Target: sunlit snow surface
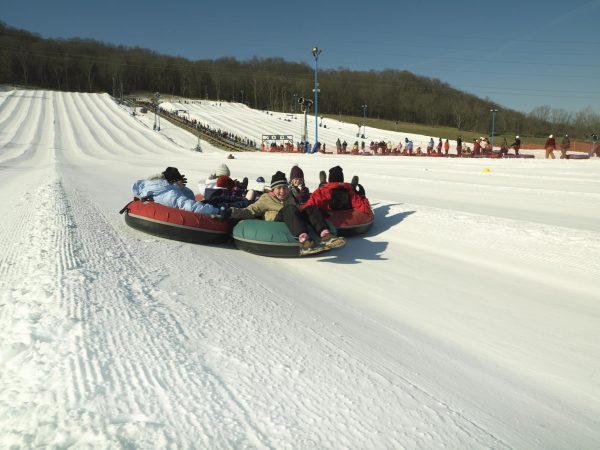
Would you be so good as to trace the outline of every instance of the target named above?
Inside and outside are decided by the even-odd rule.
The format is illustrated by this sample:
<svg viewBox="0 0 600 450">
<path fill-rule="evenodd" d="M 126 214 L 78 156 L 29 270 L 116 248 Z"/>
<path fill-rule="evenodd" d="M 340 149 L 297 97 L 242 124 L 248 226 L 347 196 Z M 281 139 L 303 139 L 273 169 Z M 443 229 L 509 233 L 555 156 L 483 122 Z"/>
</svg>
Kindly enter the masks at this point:
<svg viewBox="0 0 600 450">
<path fill-rule="evenodd" d="M 192 151 L 198 138 L 162 120 L 160 132 L 153 131 L 154 114 L 133 115 L 106 95 L 4 89 L 0 94 L 0 335 L 0 448 L 89 448 L 494 448 L 599 448 L 600 431 L 600 160 L 545 160 L 538 151 L 534 160 L 461 159 L 236 153 L 235 158 L 201 140 L 202 153 Z M 308 259 L 270 259 L 238 251 L 231 245 L 201 246 L 160 239 L 129 228 L 118 211 L 131 199 L 132 182 L 175 165 L 188 177 L 192 189 L 221 163 L 227 163 L 234 178 L 254 179 L 300 164 L 311 190 L 318 185 L 318 172 L 340 164 L 348 180 L 357 173 L 374 207 L 376 222 L 368 234 L 350 239 L 346 247 Z M 300 134 L 302 117 L 253 110 L 238 104 L 173 100 L 163 106 L 186 110 L 191 118 L 260 142 L 262 134 Z M 327 119 L 319 137 L 332 149 L 337 138 L 354 143 L 357 126 Z M 425 144 L 429 138 L 367 129 L 367 140 L 403 140 L 405 135 Z M 309 136 L 314 136 L 314 122 L 308 117 Z"/>
</svg>

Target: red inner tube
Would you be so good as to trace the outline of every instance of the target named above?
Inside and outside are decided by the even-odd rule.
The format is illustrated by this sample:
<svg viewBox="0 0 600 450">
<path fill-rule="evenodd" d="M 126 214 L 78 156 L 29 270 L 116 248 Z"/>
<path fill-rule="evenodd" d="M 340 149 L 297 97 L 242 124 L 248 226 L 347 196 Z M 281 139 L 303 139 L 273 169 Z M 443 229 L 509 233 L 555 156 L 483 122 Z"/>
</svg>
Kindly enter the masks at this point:
<svg viewBox="0 0 600 450">
<path fill-rule="evenodd" d="M 229 233 L 231 229 L 231 222 L 214 219 L 207 215 L 199 214 L 192 212 L 169 207 L 153 202 L 132 201 L 128 206 L 128 214 L 138 216 L 152 220 L 174 225 Z"/>
</svg>

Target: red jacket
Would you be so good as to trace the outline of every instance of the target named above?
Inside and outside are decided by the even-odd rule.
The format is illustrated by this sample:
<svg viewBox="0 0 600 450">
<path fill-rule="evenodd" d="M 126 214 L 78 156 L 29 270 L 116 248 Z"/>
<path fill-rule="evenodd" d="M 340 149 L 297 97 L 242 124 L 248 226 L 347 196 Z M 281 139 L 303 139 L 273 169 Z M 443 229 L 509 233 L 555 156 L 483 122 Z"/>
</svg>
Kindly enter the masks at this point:
<svg viewBox="0 0 600 450">
<path fill-rule="evenodd" d="M 330 204 L 331 196 L 331 191 L 335 188 L 342 187 L 346 189 L 349 193 L 352 209 L 357 210 L 366 214 L 371 214 L 371 209 L 369 201 L 366 197 L 362 197 L 356 193 L 350 183 L 334 182 L 330 182 L 315 190 L 310 196 L 310 197 L 304 206 L 313 205 L 326 211 L 331 210 Z"/>
</svg>

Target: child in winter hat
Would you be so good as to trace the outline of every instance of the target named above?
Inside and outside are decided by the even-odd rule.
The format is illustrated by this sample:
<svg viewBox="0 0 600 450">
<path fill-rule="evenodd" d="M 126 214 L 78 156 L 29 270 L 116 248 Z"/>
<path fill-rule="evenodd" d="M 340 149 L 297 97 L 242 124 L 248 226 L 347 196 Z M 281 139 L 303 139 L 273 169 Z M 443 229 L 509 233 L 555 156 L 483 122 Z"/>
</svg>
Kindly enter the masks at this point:
<svg viewBox="0 0 600 450">
<path fill-rule="evenodd" d="M 299 179 L 303 180 L 304 178 L 304 174 L 302 169 L 296 164 L 291 169 L 289 179 L 291 181 L 296 180 L 294 179 Z"/>
<path fill-rule="evenodd" d="M 343 170 L 340 166 L 336 166 L 329 169 L 329 174 L 328 181 L 331 182 L 344 182 L 344 179 Z"/>
<path fill-rule="evenodd" d="M 230 176 L 230 171 L 227 165 L 226 164 L 222 164 L 220 165 L 219 165 L 215 172 L 216 177 L 225 176 Z"/>
<path fill-rule="evenodd" d="M 278 171 L 272 176 L 271 183 L 271 189 L 273 189 L 279 186 L 287 186 L 288 183 L 284 173 L 280 171 Z"/>
<path fill-rule="evenodd" d="M 306 202 L 310 196 L 310 192 L 308 188 L 304 185 L 304 174 L 301 168 L 297 164 L 292 167 L 290 174 L 290 187 L 292 194 L 300 205 Z"/>
<path fill-rule="evenodd" d="M 162 174 L 168 183 L 172 184 L 178 181 L 183 181 L 183 184 L 186 184 L 187 182 L 185 175 L 180 174 L 180 173 L 177 168 L 173 167 L 167 167 L 165 171 Z"/>
<path fill-rule="evenodd" d="M 235 182 L 228 176 L 220 176 L 219 178 L 218 176 L 216 183 L 216 187 L 220 188 L 224 188 L 230 190 L 232 190 L 235 186 Z"/>
</svg>

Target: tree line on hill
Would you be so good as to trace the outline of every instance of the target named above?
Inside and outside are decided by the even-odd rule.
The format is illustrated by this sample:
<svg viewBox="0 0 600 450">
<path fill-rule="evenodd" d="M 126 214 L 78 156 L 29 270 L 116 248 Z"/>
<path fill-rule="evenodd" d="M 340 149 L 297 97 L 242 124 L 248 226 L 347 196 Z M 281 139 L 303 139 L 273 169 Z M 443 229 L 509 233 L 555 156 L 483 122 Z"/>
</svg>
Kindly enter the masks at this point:
<svg viewBox="0 0 600 450">
<path fill-rule="evenodd" d="M 280 58 L 254 58 L 244 61 L 228 58 L 192 61 L 184 58 L 163 55 L 147 49 L 112 45 L 88 39 L 47 39 L 28 31 L 15 28 L 0 21 L 0 83 L 69 91 L 92 92 L 109 92 L 116 97 L 144 91 L 194 98 L 242 102 L 254 108 L 287 112 L 299 111 L 298 98 L 314 96 L 314 69 L 305 63 L 288 62 Z M 368 112 L 368 117 L 436 126 L 448 126 L 489 135 L 492 125 L 490 109 L 502 110 L 495 118 L 495 133 L 500 134 L 514 134 L 536 136 L 565 133 L 584 139 L 597 130 L 600 123 L 600 116 L 589 109 L 573 113 L 543 105 L 526 114 L 506 108 L 492 102 L 458 90 L 441 81 L 398 70 L 356 71 L 345 69 L 325 69 L 319 71 L 319 111 L 323 113 L 361 116 Z"/>
</svg>

